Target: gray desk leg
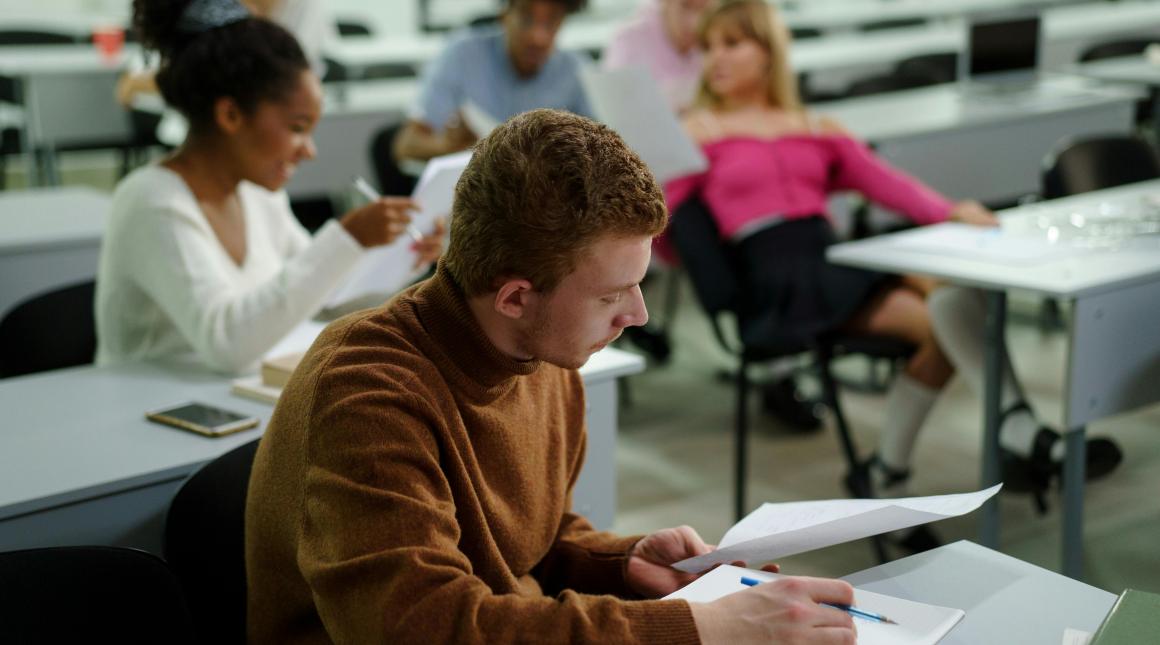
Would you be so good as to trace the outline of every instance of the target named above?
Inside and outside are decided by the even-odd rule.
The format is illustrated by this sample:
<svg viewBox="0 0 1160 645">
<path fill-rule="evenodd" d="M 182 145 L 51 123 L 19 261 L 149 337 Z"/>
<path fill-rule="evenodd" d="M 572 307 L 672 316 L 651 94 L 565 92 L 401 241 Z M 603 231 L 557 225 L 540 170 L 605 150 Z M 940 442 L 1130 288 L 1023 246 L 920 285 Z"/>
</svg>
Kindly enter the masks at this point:
<svg viewBox="0 0 1160 645">
<path fill-rule="evenodd" d="M 1064 437 L 1066 449 L 1063 473 L 1062 553 L 1062 574 L 1081 581 L 1083 574 L 1083 530 L 1084 490 L 1086 459 L 1086 443 L 1085 428 L 1081 426 L 1066 433 Z"/>
<path fill-rule="evenodd" d="M 984 426 L 982 453 L 982 487 L 990 487 L 1001 480 L 999 436 L 1001 393 L 1005 348 L 1006 293 L 1002 291 L 987 292 L 987 312 L 985 329 Z M 1000 526 L 998 499 L 994 497 L 986 502 L 982 510 L 980 543 L 984 546 L 998 549 Z"/>
</svg>

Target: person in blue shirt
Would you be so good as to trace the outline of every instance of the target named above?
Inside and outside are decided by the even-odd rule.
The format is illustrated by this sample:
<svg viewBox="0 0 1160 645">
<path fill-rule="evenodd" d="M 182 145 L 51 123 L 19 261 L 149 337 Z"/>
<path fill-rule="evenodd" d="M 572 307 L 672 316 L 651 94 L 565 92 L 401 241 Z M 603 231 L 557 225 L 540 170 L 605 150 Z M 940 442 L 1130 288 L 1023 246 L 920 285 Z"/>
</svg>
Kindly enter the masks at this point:
<svg viewBox="0 0 1160 645">
<path fill-rule="evenodd" d="M 578 55 L 555 49 L 556 36 L 566 17 L 584 8 L 585 0 L 508 0 L 497 25 L 471 29 L 453 38 L 444 50 L 425 70 L 418 100 L 395 141 L 393 150 L 396 160 L 411 159 L 422 160 L 463 150 L 473 144 L 479 133 L 473 133 L 463 121 L 461 109 L 468 101 L 498 121 L 504 121 L 517 114 L 536 108 L 557 108 L 591 118 L 591 111 L 579 79 L 581 61 Z"/>
</svg>

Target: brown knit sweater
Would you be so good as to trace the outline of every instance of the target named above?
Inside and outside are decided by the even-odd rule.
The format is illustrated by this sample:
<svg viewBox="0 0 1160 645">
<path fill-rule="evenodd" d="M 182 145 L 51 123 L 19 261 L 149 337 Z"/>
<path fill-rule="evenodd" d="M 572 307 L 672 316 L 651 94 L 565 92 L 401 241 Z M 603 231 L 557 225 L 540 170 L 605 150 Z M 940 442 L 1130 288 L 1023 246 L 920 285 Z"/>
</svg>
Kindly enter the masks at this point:
<svg viewBox="0 0 1160 645">
<path fill-rule="evenodd" d="M 249 637 L 254 643 L 698 643 L 690 608 L 684 601 L 630 601 L 624 578 L 626 554 L 636 540 L 594 530 L 585 519 L 570 512 L 571 491 L 583 462 L 585 443 L 583 388 L 579 374 L 544 363 L 513 361 L 487 340 L 456 285 L 440 270 L 434 278 L 405 292 L 382 308 L 353 314 L 331 325 L 313 346 L 286 387 L 259 448 L 250 483 L 246 522 Z"/>
</svg>

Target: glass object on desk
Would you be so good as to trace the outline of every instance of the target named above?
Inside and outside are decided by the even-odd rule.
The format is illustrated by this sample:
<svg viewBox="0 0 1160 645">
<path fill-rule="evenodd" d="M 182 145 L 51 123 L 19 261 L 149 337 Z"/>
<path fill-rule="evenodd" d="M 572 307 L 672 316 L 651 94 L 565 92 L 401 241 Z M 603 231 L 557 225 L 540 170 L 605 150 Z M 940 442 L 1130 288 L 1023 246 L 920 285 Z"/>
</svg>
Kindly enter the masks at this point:
<svg viewBox="0 0 1160 645">
<path fill-rule="evenodd" d="M 1045 204 L 1030 207 L 1024 216 L 1003 222 L 1004 229 L 1011 232 L 1039 237 L 1051 244 L 1066 245 L 1082 248 L 1106 250 L 1149 248 L 1160 248 L 1160 194 L 1148 194 L 1124 199 L 1082 203 L 1072 208 L 1064 209 Z"/>
</svg>

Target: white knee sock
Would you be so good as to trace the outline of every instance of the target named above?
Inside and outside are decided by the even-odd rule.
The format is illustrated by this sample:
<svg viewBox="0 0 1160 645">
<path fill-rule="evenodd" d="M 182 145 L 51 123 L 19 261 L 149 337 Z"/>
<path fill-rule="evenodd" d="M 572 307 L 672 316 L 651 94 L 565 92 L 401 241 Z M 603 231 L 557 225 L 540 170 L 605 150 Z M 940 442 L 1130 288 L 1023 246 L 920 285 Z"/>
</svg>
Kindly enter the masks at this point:
<svg viewBox="0 0 1160 645">
<path fill-rule="evenodd" d="M 951 286 L 938 289 L 928 297 L 928 305 L 935 335 L 945 354 L 971 389 L 981 398 L 984 391 L 984 369 L 986 306 L 984 294 L 978 290 Z M 1021 456 L 1029 456 L 1040 425 L 1028 410 L 1021 410 L 1007 415 L 1000 430 L 1000 445 Z M 1000 398 L 1000 410 L 1005 411 L 1025 400 L 1015 374 L 1009 357 L 1005 357 Z"/>
<path fill-rule="evenodd" d="M 884 465 L 894 470 L 903 471 L 908 470 L 915 442 L 927 415 L 937 398 L 938 390 L 929 387 L 903 373 L 897 376 L 887 394 L 886 415 L 878 447 L 878 456 Z"/>
</svg>

